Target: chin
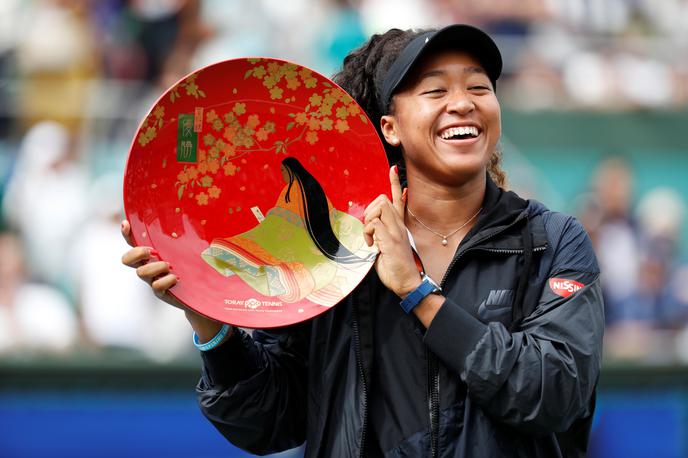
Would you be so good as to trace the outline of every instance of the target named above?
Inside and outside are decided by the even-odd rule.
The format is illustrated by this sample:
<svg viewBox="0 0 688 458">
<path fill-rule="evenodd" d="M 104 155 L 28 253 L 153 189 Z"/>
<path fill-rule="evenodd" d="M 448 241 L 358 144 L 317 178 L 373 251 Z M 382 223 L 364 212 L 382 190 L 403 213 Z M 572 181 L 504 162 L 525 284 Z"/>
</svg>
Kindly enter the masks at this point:
<svg viewBox="0 0 688 458">
<path fill-rule="evenodd" d="M 445 170 L 449 171 L 452 176 L 473 177 L 481 175 L 485 173 L 487 169 L 487 163 L 481 158 L 462 157 L 464 158 L 458 158 L 458 160 L 448 161 L 445 162 Z"/>
<path fill-rule="evenodd" d="M 462 185 L 472 181 L 483 179 L 486 173 L 485 166 L 481 167 L 462 167 L 460 168 L 456 167 L 448 168 L 442 172 L 442 177 L 438 180 L 450 186 Z"/>
</svg>

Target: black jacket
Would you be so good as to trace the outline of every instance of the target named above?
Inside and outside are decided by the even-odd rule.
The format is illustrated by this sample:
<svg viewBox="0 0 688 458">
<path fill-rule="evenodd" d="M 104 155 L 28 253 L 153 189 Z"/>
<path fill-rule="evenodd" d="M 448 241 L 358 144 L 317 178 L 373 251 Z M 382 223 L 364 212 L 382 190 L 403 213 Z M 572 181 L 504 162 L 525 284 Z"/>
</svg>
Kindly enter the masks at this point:
<svg viewBox="0 0 688 458">
<path fill-rule="evenodd" d="M 574 218 L 547 210 L 543 205 L 502 190 L 488 179 L 483 214 L 459 247 L 441 285 L 446 301 L 426 331 L 414 316 L 405 315 L 399 306 L 399 298 L 381 284 L 374 271 L 343 302 L 309 322 L 270 331 L 238 332 L 223 345 L 202 354 L 205 369 L 196 390 L 202 411 L 229 441 L 252 453 L 265 454 L 295 447 L 306 441 L 306 457 L 390 456 L 487 457 L 513 456 L 530 457 L 584 456 L 594 407 L 594 394 L 600 368 L 603 327 L 603 311 L 597 263 L 585 231 Z"/>
</svg>

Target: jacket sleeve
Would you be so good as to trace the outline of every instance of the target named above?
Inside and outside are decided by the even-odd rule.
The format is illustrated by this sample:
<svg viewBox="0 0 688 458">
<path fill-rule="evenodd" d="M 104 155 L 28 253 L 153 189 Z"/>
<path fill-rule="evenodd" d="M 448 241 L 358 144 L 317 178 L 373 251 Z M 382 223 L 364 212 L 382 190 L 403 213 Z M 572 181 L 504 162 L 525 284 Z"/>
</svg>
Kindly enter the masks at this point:
<svg viewBox="0 0 688 458">
<path fill-rule="evenodd" d="M 301 445 L 305 439 L 308 349 L 310 329 L 310 321 L 298 325 L 267 331 L 253 331 L 253 337 L 235 327 L 235 333 L 229 340 L 213 350 L 202 352 L 203 366 L 202 376 L 196 388 L 198 400 L 202 412 L 221 433 L 233 444 L 249 452 L 260 455 L 286 450 Z"/>
<path fill-rule="evenodd" d="M 450 300 L 446 300 L 425 334 L 425 342 L 466 384 L 470 398 L 495 419 L 524 431 L 537 433 L 565 432 L 576 419 L 589 415 L 591 400 L 600 372 L 604 318 L 598 268 L 589 238 L 580 224 L 573 218 L 569 218 L 559 239 L 550 241 L 554 253 L 550 271 L 545 273 L 546 282 L 535 310 L 525 318 L 517 332 L 510 332 L 499 322 L 483 323 Z M 572 280 L 585 286 L 570 294 L 554 291 L 547 280 L 552 278 Z"/>
</svg>

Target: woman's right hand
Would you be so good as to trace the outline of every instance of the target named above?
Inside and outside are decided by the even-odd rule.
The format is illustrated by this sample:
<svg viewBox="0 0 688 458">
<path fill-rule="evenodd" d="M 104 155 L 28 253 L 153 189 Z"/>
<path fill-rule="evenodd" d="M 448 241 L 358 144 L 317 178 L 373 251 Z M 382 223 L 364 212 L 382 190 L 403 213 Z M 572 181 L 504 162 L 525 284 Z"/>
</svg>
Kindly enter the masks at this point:
<svg viewBox="0 0 688 458">
<path fill-rule="evenodd" d="M 131 234 L 131 227 L 129 222 L 125 220 L 121 225 L 121 231 L 123 236 L 126 241 L 132 248 L 122 256 L 122 260 L 123 264 L 136 269 L 137 276 L 150 285 L 156 296 L 165 302 L 176 307 L 186 310 L 187 308 L 179 301 L 174 296 L 169 293 L 169 289 L 176 285 L 180 280 L 175 274 L 171 273 L 172 267 L 169 263 L 154 259 L 158 257 L 158 253 L 152 247 L 144 246 L 135 246 Z"/>
<path fill-rule="evenodd" d="M 172 272 L 173 268 L 168 262 L 157 260 L 158 254 L 152 247 L 144 246 L 136 246 L 131 236 L 131 227 L 129 221 L 125 220 L 121 222 L 121 231 L 125 240 L 132 248 L 122 256 L 123 264 L 136 269 L 137 276 L 149 284 L 157 297 L 167 303 L 185 311 L 186 317 L 202 342 L 210 340 L 220 329 L 222 323 L 210 319 L 188 308 L 170 293 L 169 289 L 179 283 L 179 278 Z"/>
</svg>

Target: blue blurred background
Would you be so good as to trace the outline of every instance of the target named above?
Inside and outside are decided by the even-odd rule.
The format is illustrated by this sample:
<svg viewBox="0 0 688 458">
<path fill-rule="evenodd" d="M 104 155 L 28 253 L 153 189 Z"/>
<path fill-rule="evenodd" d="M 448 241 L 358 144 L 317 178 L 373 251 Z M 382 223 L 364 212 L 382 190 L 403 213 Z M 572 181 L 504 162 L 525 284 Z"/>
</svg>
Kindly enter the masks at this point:
<svg viewBox="0 0 688 458">
<path fill-rule="evenodd" d="M 468 22 L 487 29 L 498 41 L 506 61 L 498 93 L 503 108 L 503 152 L 511 188 L 579 217 L 591 235 L 603 270 L 606 307 L 605 355 L 590 457 L 688 457 L 688 227 L 685 222 L 688 179 L 688 0 L 250 0 L 2 0 L 0 6 L 0 457 L 180 456 L 189 457 L 248 456 L 229 445 L 197 411 L 193 388 L 199 375 L 200 359 L 191 345 L 190 330 L 181 312 L 158 301 L 119 259 L 127 248 L 118 232 L 122 216 L 121 183 L 128 146 L 139 123 L 158 96 L 186 72 L 219 60 L 252 55 L 286 58 L 331 76 L 345 55 L 372 34 L 392 27 L 409 28 Z M 301 456 L 299 449 L 283 455 Z"/>
</svg>

